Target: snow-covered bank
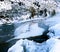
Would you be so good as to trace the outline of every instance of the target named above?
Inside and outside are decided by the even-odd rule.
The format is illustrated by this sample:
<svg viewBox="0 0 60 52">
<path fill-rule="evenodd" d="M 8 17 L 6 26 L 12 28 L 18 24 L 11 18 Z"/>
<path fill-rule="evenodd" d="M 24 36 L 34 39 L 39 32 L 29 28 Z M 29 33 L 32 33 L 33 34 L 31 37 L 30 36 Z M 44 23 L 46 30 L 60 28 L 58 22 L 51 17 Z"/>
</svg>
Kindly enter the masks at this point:
<svg viewBox="0 0 60 52">
<path fill-rule="evenodd" d="M 59 33 L 60 29 L 60 13 L 57 13 L 55 16 L 51 17 L 50 18 L 46 20 L 44 24 L 48 26 L 49 28 L 48 29 L 49 33 L 46 34 L 49 35 L 51 37 L 56 36 L 60 36 L 60 31 Z"/>
<path fill-rule="evenodd" d="M 51 38 L 49 39 L 45 42 L 41 43 L 37 43 L 33 41 L 27 40 L 28 39 L 22 40 L 22 39 L 17 41 L 13 46 L 8 49 L 8 52 L 18 52 L 16 51 L 21 52 L 26 52 L 24 51 L 29 52 L 40 52 L 38 51 L 43 52 L 58 52 L 56 51 L 60 52 L 60 37 L 59 36 L 57 37 Z M 18 47 L 19 47 L 19 48 L 18 49 Z"/>
<path fill-rule="evenodd" d="M 42 35 L 45 30 L 45 29 L 38 27 L 38 23 L 35 23 L 31 22 L 34 24 L 24 24 L 16 29 L 14 34 L 16 37 L 14 38 L 24 38 L 31 37 L 35 36 Z"/>
<path fill-rule="evenodd" d="M 57 24 L 49 28 L 49 33 L 47 34 L 51 37 L 58 36 L 60 36 L 60 23 L 58 24 Z"/>
<path fill-rule="evenodd" d="M 23 43 L 23 40 L 18 40 L 20 41 L 17 41 L 15 45 L 14 45 L 10 48 L 9 48 L 8 52 L 23 52 L 23 45 L 22 47 Z"/>
<path fill-rule="evenodd" d="M 42 52 L 46 52 L 47 51 L 47 47 L 45 42 L 40 44 L 33 41 L 31 41 L 26 39 L 24 40 L 20 40 L 15 43 L 17 44 L 15 44 L 10 48 L 9 48 L 8 52 L 18 52 L 16 51 L 21 52 L 26 52 L 24 51 L 29 52 L 40 52 L 38 51 Z M 18 47 L 19 47 L 19 48 L 18 49 Z"/>
</svg>

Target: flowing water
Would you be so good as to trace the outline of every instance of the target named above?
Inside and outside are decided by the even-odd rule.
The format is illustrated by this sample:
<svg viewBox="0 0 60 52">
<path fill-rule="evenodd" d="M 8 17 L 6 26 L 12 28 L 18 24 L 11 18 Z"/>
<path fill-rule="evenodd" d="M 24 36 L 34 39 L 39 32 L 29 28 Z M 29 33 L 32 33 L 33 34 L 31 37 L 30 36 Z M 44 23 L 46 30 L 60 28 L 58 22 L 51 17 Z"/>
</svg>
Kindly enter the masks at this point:
<svg viewBox="0 0 60 52">
<path fill-rule="evenodd" d="M 14 35 L 14 24 L 9 25 L 5 24 L 4 23 L 1 27 L 0 25 L 0 52 L 7 52 L 7 51 L 10 46 L 9 47 L 10 43 L 9 42 L 7 43 L 6 41 L 14 37 L 13 33 Z"/>
</svg>

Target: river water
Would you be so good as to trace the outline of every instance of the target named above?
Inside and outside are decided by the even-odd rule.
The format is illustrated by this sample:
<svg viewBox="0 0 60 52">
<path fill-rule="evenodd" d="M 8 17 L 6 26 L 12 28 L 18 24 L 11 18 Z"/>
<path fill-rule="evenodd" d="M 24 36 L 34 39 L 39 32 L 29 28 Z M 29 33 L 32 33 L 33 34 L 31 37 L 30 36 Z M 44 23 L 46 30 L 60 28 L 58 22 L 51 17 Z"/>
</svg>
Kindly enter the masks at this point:
<svg viewBox="0 0 60 52">
<path fill-rule="evenodd" d="M 14 29 L 14 24 L 9 25 L 5 24 L 4 24 L 0 26 L 0 52 L 7 52 L 7 51 L 10 46 L 9 47 L 10 43 L 11 42 L 5 42 L 8 40 L 14 37 L 14 31 L 15 27 Z"/>
</svg>

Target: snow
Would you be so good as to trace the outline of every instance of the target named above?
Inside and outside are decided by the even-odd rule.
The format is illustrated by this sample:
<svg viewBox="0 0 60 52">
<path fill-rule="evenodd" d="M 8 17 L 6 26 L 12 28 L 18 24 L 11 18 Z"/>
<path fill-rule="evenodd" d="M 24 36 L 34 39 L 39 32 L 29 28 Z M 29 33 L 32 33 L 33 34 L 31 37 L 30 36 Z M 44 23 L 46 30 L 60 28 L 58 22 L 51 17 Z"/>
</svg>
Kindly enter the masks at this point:
<svg viewBox="0 0 60 52">
<path fill-rule="evenodd" d="M 31 41 L 26 39 L 25 40 L 20 40 L 16 42 L 16 44 L 15 44 L 11 47 L 8 49 L 8 52 L 17 52 L 17 51 L 19 52 L 20 50 L 23 50 L 21 52 L 25 51 L 24 52 L 26 51 L 26 52 L 39 52 L 40 51 L 40 52 L 46 52 L 47 49 L 46 44 L 45 42 L 40 44 L 33 41 Z M 19 51 L 18 51 L 19 50 Z"/>
<path fill-rule="evenodd" d="M 11 4 L 10 2 L 6 2 L 2 1 L 4 2 L 0 2 L 0 11 L 5 10 L 11 10 L 12 9 Z"/>
<path fill-rule="evenodd" d="M 12 22 L 13 21 L 9 19 L 9 18 L 2 19 L 1 17 L 0 21 L 0 25 L 5 24 L 11 24 Z M 7 21 L 6 19 L 7 19 L 9 20 Z"/>
<path fill-rule="evenodd" d="M 34 24 L 29 25 L 28 23 L 27 25 L 25 24 L 21 26 L 16 29 L 14 34 L 15 36 L 15 38 L 24 38 L 31 37 L 35 36 L 42 35 L 45 30 L 45 29 L 38 27 L 38 23 L 35 23 L 31 22 Z"/>
<path fill-rule="evenodd" d="M 2 25 L 3 24 L 1 20 L 0 21 L 0 25 Z"/>
<path fill-rule="evenodd" d="M 57 24 L 49 28 L 49 33 L 47 34 L 51 37 L 56 36 L 60 36 L 60 23 Z"/>
<path fill-rule="evenodd" d="M 49 48 L 49 52 L 60 52 L 60 39 L 57 38 L 60 38 L 60 36 L 57 37 L 55 37 L 48 39 L 50 40 L 46 40 L 48 41 L 46 42 Z"/>
<path fill-rule="evenodd" d="M 30 15 L 31 14 L 25 14 L 27 15 L 23 15 L 19 18 L 22 18 L 24 20 L 28 19 Z"/>
<path fill-rule="evenodd" d="M 10 48 L 9 48 L 8 52 L 23 52 L 23 47 L 22 46 L 23 40 L 20 40 L 15 43 L 17 44 L 15 44 Z"/>
<path fill-rule="evenodd" d="M 20 20 L 22 21 L 18 20 L 15 20 L 14 18 L 13 22 L 14 24 L 19 23 L 19 24 L 22 23 L 27 23 L 32 21 L 36 22 L 34 21 L 38 22 L 36 21 L 42 21 L 46 18 L 41 18 L 41 17 L 40 15 L 38 19 L 35 15 L 35 18 L 30 19 L 26 20 Z"/>
<path fill-rule="evenodd" d="M 57 41 L 53 47 L 49 52 L 60 52 L 60 40 L 57 40 Z"/>
<path fill-rule="evenodd" d="M 45 24 L 50 27 L 58 23 L 60 23 L 60 13 L 56 13 L 56 15 L 51 17 L 45 21 Z"/>
<path fill-rule="evenodd" d="M 51 17 L 45 21 L 45 23 L 48 27 L 49 26 L 48 32 L 49 31 L 47 34 L 47 35 L 51 36 L 49 37 L 60 36 L 60 13 L 57 13 L 55 16 Z"/>
</svg>

